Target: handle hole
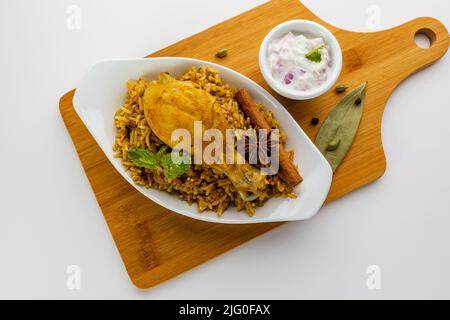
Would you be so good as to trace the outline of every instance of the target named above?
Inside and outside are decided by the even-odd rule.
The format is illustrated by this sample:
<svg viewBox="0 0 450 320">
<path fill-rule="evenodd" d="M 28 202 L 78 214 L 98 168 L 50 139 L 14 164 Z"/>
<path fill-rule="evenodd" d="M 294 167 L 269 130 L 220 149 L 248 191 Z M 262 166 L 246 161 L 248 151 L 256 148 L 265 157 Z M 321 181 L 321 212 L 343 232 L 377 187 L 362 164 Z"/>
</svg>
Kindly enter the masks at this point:
<svg viewBox="0 0 450 320">
<path fill-rule="evenodd" d="M 418 47 L 422 48 L 427 49 L 432 47 L 436 41 L 437 38 L 435 32 L 430 29 L 426 28 L 422 28 L 415 33 L 415 42 Z"/>
</svg>

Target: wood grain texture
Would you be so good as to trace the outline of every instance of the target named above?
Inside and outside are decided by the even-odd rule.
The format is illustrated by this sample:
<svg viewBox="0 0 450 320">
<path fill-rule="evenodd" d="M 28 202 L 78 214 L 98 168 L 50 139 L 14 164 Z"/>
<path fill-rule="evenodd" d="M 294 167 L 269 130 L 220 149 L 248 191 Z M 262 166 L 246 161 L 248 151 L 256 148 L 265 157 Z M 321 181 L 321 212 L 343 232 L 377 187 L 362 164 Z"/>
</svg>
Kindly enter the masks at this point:
<svg viewBox="0 0 450 320">
<path fill-rule="evenodd" d="M 267 3 L 157 52 L 149 56 L 182 56 L 212 61 L 229 67 L 251 78 L 271 92 L 290 112 L 313 140 L 320 126 L 310 127 L 310 119 L 316 117 L 323 120 L 341 97 L 332 91 L 314 100 L 301 102 L 292 101 L 281 97 L 268 88 L 260 73 L 257 58 L 260 44 L 267 33 L 278 24 L 290 19 L 306 19 L 318 22 L 329 28 L 335 35 L 343 48 L 344 60 L 343 71 L 338 82 L 354 88 L 365 81 L 369 82 L 366 109 L 354 145 L 335 175 L 327 201 L 332 201 L 383 176 L 386 166 L 386 162 L 381 139 L 381 121 L 385 105 L 393 90 L 408 76 L 429 65 L 444 55 L 448 48 L 450 39 L 447 29 L 437 20 L 430 18 L 419 18 L 393 29 L 372 33 L 358 33 L 341 30 L 322 21 L 296 0 L 275 0 Z M 280 225 L 279 223 L 240 226 L 212 224 L 191 219 L 169 211 L 147 199 L 124 180 L 108 161 L 73 109 L 72 100 L 74 90 L 63 96 L 60 101 L 60 110 L 113 237 L 132 281 L 138 288 L 149 288 L 217 256 Z M 419 30 L 434 39 L 432 47 L 428 49 L 417 48 L 414 40 L 415 34 Z M 219 60 L 214 57 L 216 50 L 227 47 L 229 54 L 225 59 Z"/>
</svg>

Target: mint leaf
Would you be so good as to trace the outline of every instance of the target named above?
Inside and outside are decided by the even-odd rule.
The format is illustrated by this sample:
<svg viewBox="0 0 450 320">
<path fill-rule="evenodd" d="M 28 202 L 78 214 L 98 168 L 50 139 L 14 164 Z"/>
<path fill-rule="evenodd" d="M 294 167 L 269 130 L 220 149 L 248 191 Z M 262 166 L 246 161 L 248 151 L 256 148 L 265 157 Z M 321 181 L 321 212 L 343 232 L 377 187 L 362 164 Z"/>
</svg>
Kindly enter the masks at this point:
<svg viewBox="0 0 450 320">
<path fill-rule="evenodd" d="M 164 154 L 161 159 L 161 163 L 163 170 L 164 175 L 169 179 L 174 179 L 182 175 L 190 170 L 191 166 L 191 160 L 190 156 L 184 155 L 178 155 L 178 158 L 175 163 L 172 158 L 172 153 Z"/>
<path fill-rule="evenodd" d="M 305 55 L 307 59 L 313 62 L 320 63 L 322 60 L 322 55 L 320 51 L 321 50 L 325 48 L 325 46 L 324 45 L 320 46 L 320 47 L 313 50 L 307 54 Z"/>
<path fill-rule="evenodd" d="M 188 155 L 179 153 L 174 156 L 176 160 L 175 163 L 172 159 L 172 153 L 167 151 L 169 149 L 165 146 L 162 146 L 157 153 L 152 153 L 147 150 L 142 148 L 132 149 L 128 150 L 128 156 L 132 161 L 134 165 L 152 170 L 161 169 L 166 177 L 171 180 L 176 178 L 182 175 L 190 170 L 191 166 L 191 157 Z"/>
<path fill-rule="evenodd" d="M 139 149 L 132 149 L 128 151 L 128 156 L 136 166 L 143 167 L 152 170 L 156 169 L 159 167 L 158 162 L 158 158 L 157 154 L 149 152 L 148 150 L 141 148 L 137 148 Z"/>
<path fill-rule="evenodd" d="M 168 153 L 167 151 L 168 147 L 166 146 L 162 146 L 156 154 L 157 157 L 159 161 L 160 161 L 163 156 Z"/>
</svg>

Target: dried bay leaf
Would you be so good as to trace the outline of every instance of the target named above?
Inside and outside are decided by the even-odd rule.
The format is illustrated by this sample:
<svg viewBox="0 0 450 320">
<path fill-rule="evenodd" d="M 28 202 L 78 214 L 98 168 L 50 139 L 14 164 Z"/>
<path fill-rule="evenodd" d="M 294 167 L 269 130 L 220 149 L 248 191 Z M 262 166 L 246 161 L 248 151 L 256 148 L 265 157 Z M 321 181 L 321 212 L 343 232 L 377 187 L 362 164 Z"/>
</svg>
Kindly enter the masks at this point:
<svg viewBox="0 0 450 320">
<path fill-rule="evenodd" d="M 316 138 L 315 143 L 318 148 L 330 164 L 334 173 L 350 149 L 352 145 L 360 124 L 365 104 L 365 98 L 368 84 L 365 83 L 344 97 L 330 113 L 321 128 Z M 335 149 L 329 147 L 331 143 L 339 141 L 338 147 Z"/>
</svg>

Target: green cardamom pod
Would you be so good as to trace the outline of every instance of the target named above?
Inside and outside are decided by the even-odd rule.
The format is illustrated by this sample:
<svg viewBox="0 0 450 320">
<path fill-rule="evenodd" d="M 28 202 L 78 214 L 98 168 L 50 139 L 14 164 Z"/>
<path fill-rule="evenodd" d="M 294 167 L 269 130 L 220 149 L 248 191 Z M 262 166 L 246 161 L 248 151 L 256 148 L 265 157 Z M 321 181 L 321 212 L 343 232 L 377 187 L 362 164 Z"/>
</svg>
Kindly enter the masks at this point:
<svg viewBox="0 0 450 320">
<path fill-rule="evenodd" d="M 342 93 L 346 91 L 348 87 L 346 85 L 342 84 L 341 84 L 337 86 L 336 85 L 335 91 L 338 93 Z"/>
<path fill-rule="evenodd" d="M 218 58 L 222 58 L 226 57 L 228 53 L 227 49 L 222 49 L 220 50 L 214 55 Z"/>
<path fill-rule="evenodd" d="M 320 129 L 316 138 L 315 143 L 318 148 L 322 153 L 330 164 L 334 172 L 339 167 L 352 145 L 360 124 L 364 108 L 366 92 L 368 84 L 365 83 L 344 97 L 330 113 Z M 360 101 L 359 105 L 355 105 L 355 101 Z"/>
<path fill-rule="evenodd" d="M 341 140 L 339 139 L 337 140 L 332 140 L 329 144 L 327 148 L 327 151 L 334 151 L 339 147 Z"/>
</svg>

